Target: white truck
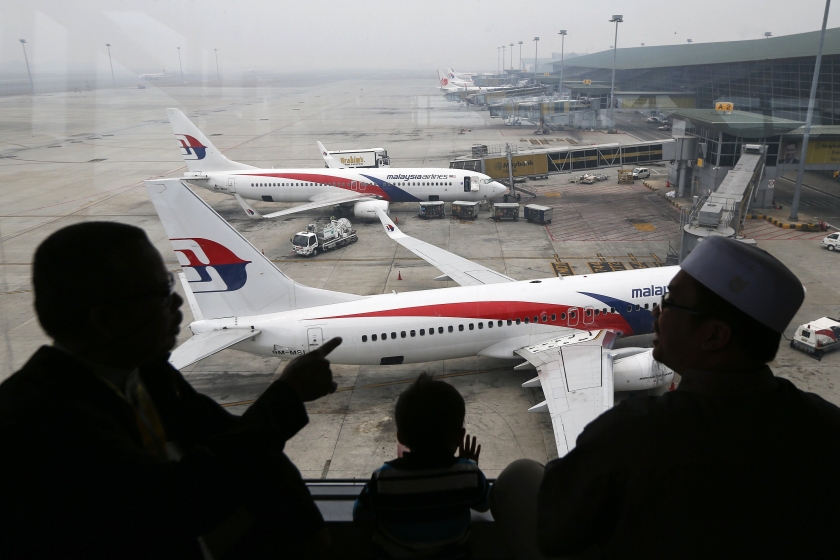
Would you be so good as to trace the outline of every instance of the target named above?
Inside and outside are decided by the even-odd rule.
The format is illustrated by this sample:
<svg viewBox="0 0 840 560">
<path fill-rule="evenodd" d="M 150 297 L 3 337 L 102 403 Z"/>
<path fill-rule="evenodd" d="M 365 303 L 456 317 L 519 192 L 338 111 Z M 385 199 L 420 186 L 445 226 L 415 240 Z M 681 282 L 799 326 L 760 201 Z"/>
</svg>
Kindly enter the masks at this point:
<svg viewBox="0 0 840 560">
<path fill-rule="evenodd" d="M 825 353 L 840 347 L 840 320 L 828 317 L 823 317 L 799 326 L 790 342 L 791 347 L 805 352 L 820 360 Z"/>
<path fill-rule="evenodd" d="M 840 251 L 840 233 L 834 233 L 829 235 L 822 240 L 822 245 L 826 247 L 830 251 Z"/>
<path fill-rule="evenodd" d="M 315 223 L 307 225 L 306 231 L 298 232 L 291 240 L 295 253 L 306 256 L 315 256 L 319 253 L 346 246 L 357 241 L 358 237 L 350 222 L 345 217 L 338 220 L 330 220 L 328 224 Z"/>
</svg>

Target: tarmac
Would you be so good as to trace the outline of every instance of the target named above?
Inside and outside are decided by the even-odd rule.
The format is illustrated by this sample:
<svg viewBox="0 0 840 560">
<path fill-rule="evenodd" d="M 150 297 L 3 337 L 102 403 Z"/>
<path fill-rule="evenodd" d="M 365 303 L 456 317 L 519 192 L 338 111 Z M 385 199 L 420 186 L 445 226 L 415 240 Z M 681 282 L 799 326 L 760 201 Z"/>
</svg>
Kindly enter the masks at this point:
<svg viewBox="0 0 840 560">
<path fill-rule="evenodd" d="M 534 126 L 506 127 L 482 110 L 445 102 L 432 80 L 298 80 L 285 87 L 211 87 L 200 84 L 23 96 L 0 97 L 0 327 L 0 381 L 19 368 L 40 345 L 50 343 L 33 314 L 30 275 L 32 253 L 42 239 L 63 226 L 87 220 L 115 220 L 143 227 L 172 270 L 180 267 L 142 184 L 143 179 L 180 176 L 186 170 L 163 109 L 180 107 L 230 159 L 264 167 L 322 167 L 316 143 L 320 139 L 328 149 L 386 148 L 393 166 L 447 167 L 451 158 L 469 153 L 472 145 L 532 144 Z M 541 390 L 520 387 L 535 373 L 512 370 L 515 362 L 477 357 L 399 366 L 333 366 L 339 390 L 307 406 L 311 421 L 285 448 L 306 478 L 367 478 L 374 469 L 397 455 L 393 408 L 398 394 L 423 370 L 449 381 L 464 395 L 467 403 L 467 430 L 482 443 L 481 468 L 492 478 L 513 460 L 525 457 L 544 462 L 557 456 L 548 415 L 526 412 L 543 398 Z M 567 174 L 523 185 L 539 197 L 521 200 L 554 207 L 554 219 L 550 225 L 491 221 L 486 207 L 475 221 L 417 219 L 417 204 L 394 204 L 391 213 L 404 232 L 519 279 L 588 274 L 663 265 L 670 250 L 679 248 L 679 212 L 672 204 L 641 184 L 617 185 L 615 169 L 605 171 L 610 179 L 591 185 L 573 184 Z M 329 216 L 327 210 L 268 220 L 250 220 L 231 197 L 197 188 L 197 192 L 293 279 L 307 285 L 362 294 L 411 291 L 454 285 L 433 280 L 440 272 L 389 240 L 377 223 L 356 221 L 360 242 L 311 259 L 292 254 L 289 238 L 315 219 Z M 808 290 L 805 303 L 786 334 L 790 337 L 796 325 L 818 317 L 840 315 L 840 292 L 836 277 L 840 256 L 820 248 L 821 233 L 784 231 L 769 224 L 772 230 L 755 230 L 750 236 L 793 269 Z M 239 414 L 281 373 L 286 361 L 226 350 L 183 371 L 193 386 Z M 801 387 L 840 405 L 840 353 L 826 355 L 820 363 L 783 342 L 772 368 Z M 608 137 L 604 132 L 564 131 L 540 138 L 560 143 L 636 142 L 632 130 Z M 189 338 L 190 311 L 187 305 L 179 343 Z M 284 204 L 255 203 L 260 212 L 282 209 Z M 650 339 L 625 342 L 644 346 Z"/>
</svg>

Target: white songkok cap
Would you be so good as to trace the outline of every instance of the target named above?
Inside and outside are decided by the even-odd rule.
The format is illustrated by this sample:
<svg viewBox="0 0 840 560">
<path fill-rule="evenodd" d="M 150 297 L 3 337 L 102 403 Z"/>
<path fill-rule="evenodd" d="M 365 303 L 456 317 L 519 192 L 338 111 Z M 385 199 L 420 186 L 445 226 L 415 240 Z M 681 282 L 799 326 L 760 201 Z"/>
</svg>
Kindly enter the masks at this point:
<svg viewBox="0 0 840 560">
<path fill-rule="evenodd" d="M 800 281 L 785 265 L 765 251 L 730 238 L 716 236 L 703 239 L 680 265 L 683 270 L 710 290 L 735 307 L 774 331 L 783 333 L 804 300 L 805 291 Z"/>
</svg>

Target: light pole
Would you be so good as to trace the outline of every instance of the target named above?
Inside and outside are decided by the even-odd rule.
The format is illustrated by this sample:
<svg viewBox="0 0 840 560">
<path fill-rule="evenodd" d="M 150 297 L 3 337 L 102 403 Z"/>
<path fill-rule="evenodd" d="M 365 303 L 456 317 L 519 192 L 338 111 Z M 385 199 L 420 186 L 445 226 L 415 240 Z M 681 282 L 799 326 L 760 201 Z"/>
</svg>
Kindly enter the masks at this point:
<svg viewBox="0 0 840 560">
<path fill-rule="evenodd" d="M 35 93 L 34 88 L 34 84 L 32 79 L 31 72 L 29 67 L 27 53 L 26 55 L 25 44 L 28 42 L 24 39 L 18 39 L 22 45 L 23 50 L 26 64 L 29 78 L 31 87 L 32 94 L 34 97 Z"/>
<path fill-rule="evenodd" d="M 501 47 L 497 47 L 497 75 L 500 71 L 500 67 L 499 62 L 501 50 L 500 51 Z"/>
<path fill-rule="evenodd" d="M 513 53 L 514 43 L 510 43 L 511 51 L 511 70 L 513 70 L 513 63 L 512 65 L 513 57 Z"/>
<path fill-rule="evenodd" d="M 560 30 L 559 33 L 561 36 L 561 65 L 560 86 L 559 90 L 562 100 L 563 92 L 563 88 L 564 66 L 564 39 L 567 34 L 567 30 Z"/>
<path fill-rule="evenodd" d="M 538 37 L 534 37 L 535 47 L 535 65 L 534 76 L 535 82 L 536 84 L 537 68 L 537 64 L 538 42 L 540 38 Z"/>
<path fill-rule="evenodd" d="M 803 138 L 800 154 L 794 195 L 791 207 L 791 214 L 789 219 L 792 221 L 798 221 L 798 210 L 805 163 L 807 152 L 816 94 L 818 84 L 825 33 L 830 4 L 830 0 L 826 0 L 824 16 L 818 50 L 812 82 Z"/>
<path fill-rule="evenodd" d="M 216 48 L 214 48 L 215 58 L 216 58 L 217 72 L 217 77 L 219 81 L 221 81 L 219 68 L 218 59 L 218 53 Z"/>
<path fill-rule="evenodd" d="M 615 36 L 613 48 L 614 52 L 614 57 L 612 73 L 611 92 L 609 100 L 609 124 L 608 133 L 615 133 L 615 130 L 613 122 L 613 111 L 615 102 L 614 99 L 614 88 L 616 64 L 617 42 L 617 38 L 618 24 L 623 22 L 623 15 L 613 15 L 613 18 L 609 21 L 615 23 Z"/>
<path fill-rule="evenodd" d="M 184 82 L 183 70 L 180 53 L 181 48 L 179 45 L 177 48 L 178 52 L 179 64 L 182 81 L 183 84 Z"/>
<path fill-rule="evenodd" d="M 523 70 L 522 57 L 522 49 L 523 41 L 519 41 L 518 43 L 519 47 L 520 61 L 520 71 Z"/>
<path fill-rule="evenodd" d="M 504 63 L 506 46 L 504 44 L 503 46 L 501 46 L 502 58 L 501 60 L 502 62 L 501 67 L 502 65 L 502 70 L 504 70 Z"/>
<path fill-rule="evenodd" d="M 110 44 L 106 44 L 107 49 L 108 47 L 109 60 L 112 76 L 112 80 L 113 88 L 116 89 L 115 82 L 113 67 L 110 50 Z"/>
</svg>

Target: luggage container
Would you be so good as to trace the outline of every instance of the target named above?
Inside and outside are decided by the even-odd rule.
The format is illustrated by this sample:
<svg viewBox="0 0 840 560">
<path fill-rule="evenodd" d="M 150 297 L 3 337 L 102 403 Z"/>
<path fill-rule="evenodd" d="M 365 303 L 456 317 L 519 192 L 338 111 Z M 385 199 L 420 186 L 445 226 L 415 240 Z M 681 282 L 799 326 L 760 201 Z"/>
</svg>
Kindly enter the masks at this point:
<svg viewBox="0 0 840 560">
<path fill-rule="evenodd" d="M 451 215 L 462 220 L 472 220 L 476 218 L 479 213 L 480 207 L 480 202 L 474 201 L 454 201 L 451 206 Z"/>
<path fill-rule="evenodd" d="M 632 170 L 627 170 L 623 169 L 618 171 L 618 184 L 634 184 L 634 175 Z"/>
<path fill-rule="evenodd" d="M 444 216 L 444 201 L 427 201 L 425 202 L 420 202 L 420 213 L 416 216 L 423 219 L 438 218 L 442 219 Z"/>
<path fill-rule="evenodd" d="M 544 225 L 551 223 L 553 215 L 553 208 L 534 204 L 529 204 L 524 207 L 524 218 L 529 222 L 535 222 Z"/>
<path fill-rule="evenodd" d="M 516 203 L 497 203 L 499 202 L 493 204 L 493 214 L 492 218 L 497 222 L 505 219 L 509 219 L 514 221 L 518 221 L 520 204 Z"/>
</svg>

